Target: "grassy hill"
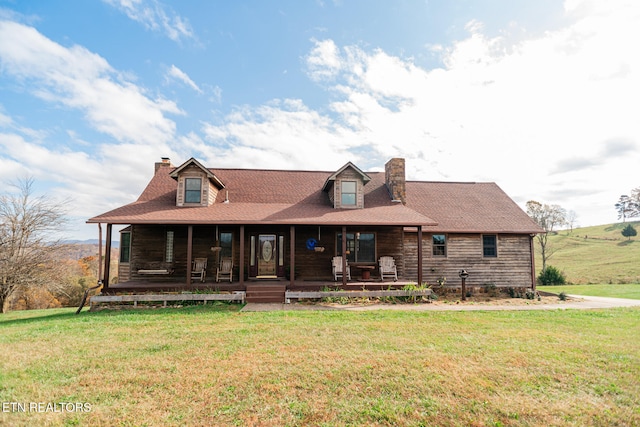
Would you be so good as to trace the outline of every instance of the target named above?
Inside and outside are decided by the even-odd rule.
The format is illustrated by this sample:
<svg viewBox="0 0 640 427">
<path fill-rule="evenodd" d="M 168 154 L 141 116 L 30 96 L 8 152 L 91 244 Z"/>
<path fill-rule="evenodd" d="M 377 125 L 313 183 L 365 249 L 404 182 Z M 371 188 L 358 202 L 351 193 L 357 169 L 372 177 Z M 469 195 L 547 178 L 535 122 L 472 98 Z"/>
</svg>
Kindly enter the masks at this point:
<svg viewBox="0 0 640 427">
<path fill-rule="evenodd" d="M 629 240 L 621 234 L 622 229 L 630 223 L 640 232 L 640 221 L 635 222 L 619 223 L 590 227 L 576 228 L 572 231 L 566 230 L 560 231 L 549 238 L 549 244 L 554 252 L 547 264 L 556 267 L 565 273 L 569 282 L 577 284 L 613 284 L 640 283 L 640 236 L 633 237 Z M 542 262 L 539 252 L 539 246 L 536 241 L 536 267 L 538 274 L 542 267 Z"/>
</svg>

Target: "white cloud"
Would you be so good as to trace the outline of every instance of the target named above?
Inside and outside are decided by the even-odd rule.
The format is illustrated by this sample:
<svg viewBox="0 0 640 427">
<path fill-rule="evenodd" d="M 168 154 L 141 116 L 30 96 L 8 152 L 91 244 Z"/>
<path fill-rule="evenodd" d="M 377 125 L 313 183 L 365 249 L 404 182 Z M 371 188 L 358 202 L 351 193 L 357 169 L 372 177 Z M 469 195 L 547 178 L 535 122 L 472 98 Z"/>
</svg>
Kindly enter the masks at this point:
<svg viewBox="0 0 640 427">
<path fill-rule="evenodd" d="M 193 39 L 195 36 L 188 20 L 180 16 L 156 0 L 102 0 L 106 3 L 118 9 L 127 15 L 131 19 L 142 24 L 146 29 L 158 32 L 162 32 L 170 39 L 174 41 L 179 41 L 182 39 Z"/>
<path fill-rule="evenodd" d="M 162 98 L 154 99 L 149 98 L 143 89 L 126 80 L 109 65 L 105 59 L 79 46 L 67 48 L 50 40 L 31 27 L 8 21 L 0 21 L 0 63 L 4 72 L 23 82 L 26 88 L 38 97 L 53 103 L 57 103 L 83 111 L 87 119 L 96 129 L 121 141 L 134 141 L 142 143 L 161 143 L 170 140 L 175 131 L 175 123 L 165 117 L 163 113 L 184 114 L 174 102 Z"/>
<path fill-rule="evenodd" d="M 368 52 L 356 46 L 338 47 L 333 40 L 313 40 L 313 48 L 305 59 L 309 78 L 327 87 L 335 97 L 330 116 L 323 116 L 301 105 L 285 101 L 253 109 L 247 107 L 225 118 L 225 124 L 204 126 L 208 141 L 227 148 L 224 158 L 212 158 L 216 164 L 244 161 L 242 166 L 313 167 L 314 163 L 328 165 L 349 160 L 380 164 L 393 155 L 407 157 L 407 176 L 412 179 L 434 179 L 495 181 L 520 203 L 535 198 L 578 211 L 581 223 L 600 223 L 616 219 L 610 202 L 636 183 L 630 181 L 630 172 L 640 161 L 640 128 L 630 101 L 640 99 L 640 59 L 634 41 L 640 39 L 640 8 L 630 1 L 567 4 L 567 26 L 526 39 L 519 30 L 516 42 L 506 34 L 492 38 L 484 34 L 482 23 L 473 20 L 466 26 L 470 36 L 440 49 L 445 67 L 426 71 L 409 60 L 395 57 L 380 50 Z M 603 159 L 603 146 L 616 139 L 625 141 L 626 155 Z M 373 151 L 361 158 L 357 158 L 364 146 Z"/>
<path fill-rule="evenodd" d="M 195 91 L 199 93 L 204 93 L 189 76 L 183 71 L 174 65 L 172 65 L 167 72 L 167 79 L 175 79 L 180 81 Z"/>
</svg>

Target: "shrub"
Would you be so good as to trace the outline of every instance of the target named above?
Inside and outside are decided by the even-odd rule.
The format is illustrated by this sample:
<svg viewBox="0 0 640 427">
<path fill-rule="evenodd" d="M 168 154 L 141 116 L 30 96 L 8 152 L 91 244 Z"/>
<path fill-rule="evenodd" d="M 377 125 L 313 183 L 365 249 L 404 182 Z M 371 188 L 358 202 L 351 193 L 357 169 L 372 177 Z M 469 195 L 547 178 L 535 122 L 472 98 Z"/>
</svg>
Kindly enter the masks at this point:
<svg viewBox="0 0 640 427">
<path fill-rule="evenodd" d="M 561 301 L 565 301 L 567 300 L 567 296 L 565 292 L 560 292 L 560 294 L 558 296 Z"/>
<path fill-rule="evenodd" d="M 541 285 L 562 285 L 566 284 L 566 278 L 564 274 L 556 268 L 552 266 L 548 266 L 545 270 L 542 271 L 538 277 L 538 283 Z"/>
</svg>

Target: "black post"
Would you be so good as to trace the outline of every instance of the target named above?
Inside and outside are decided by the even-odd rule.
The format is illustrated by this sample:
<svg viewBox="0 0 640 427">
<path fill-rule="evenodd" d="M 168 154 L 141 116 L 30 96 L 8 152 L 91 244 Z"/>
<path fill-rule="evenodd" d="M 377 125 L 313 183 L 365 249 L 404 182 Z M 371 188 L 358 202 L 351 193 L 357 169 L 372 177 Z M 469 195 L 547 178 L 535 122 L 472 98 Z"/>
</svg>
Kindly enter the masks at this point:
<svg viewBox="0 0 640 427">
<path fill-rule="evenodd" d="M 461 294 L 462 292 L 461 300 L 464 301 L 466 300 L 466 279 L 468 278 L 469 274 L 466 270 L 463 269 L 459 271 L 459 276 L 461 279 Z"/>
</svg>

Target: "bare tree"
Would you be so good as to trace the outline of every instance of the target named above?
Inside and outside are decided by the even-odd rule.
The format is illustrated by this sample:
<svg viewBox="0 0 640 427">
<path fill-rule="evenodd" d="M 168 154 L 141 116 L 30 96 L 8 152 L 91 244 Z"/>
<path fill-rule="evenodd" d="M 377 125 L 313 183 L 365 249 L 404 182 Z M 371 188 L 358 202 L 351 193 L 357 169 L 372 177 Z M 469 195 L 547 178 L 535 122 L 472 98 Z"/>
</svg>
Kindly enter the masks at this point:
<svg viewBox="0 0 640 427">
<path fill-rule="evenodd" d="M 546 232 L 537 234 L 536 238 L 540 246 L 542 259 L 542 271 L 546 271 L 546 266 L 548 259 L 552 256 L 553 252 L 548 243 L 548 238 L 549 234 L 554 232 L 556 228 L 567 223 L 566 219 L 567 215 L 565 209 L 557 205 L 549 205 L 540 203 L 532 200 L 527 202 L 526 206 L 528 215 L 546 231 Z"/>
<path fill-rule="evenodd" d="M 640 215 L 640 187 L 635 187 L 637 188 L 632 189 L 630 198 L 631 200 L 632 205 L 631 207 L 631 211 L 628 216 L 631 217 L 639 217 Z"/>
<path fill-rule="evenodd" d="M 627 195 L 621 195 L 618 201 L 614 206 L 618 212 L 618 219 L 622 219 L 624 224 L 626 222 L 626 218 L 634 216 L 635 212 L 639 209 L 637 205 L 632 198 Z"/>
<path fill-rule="evenodd" d="M 0 195 L 0 307 L 3 313 L 7 311 L 9 298 L 17 291 L 39 286 L 46 286 L 51 277 L 51 273 L 57 264 L 55 254 L 61 245 L 55 236 L 62 228 L 66 220 L 64 208 L 64 203 L 57 203 L 51 200 L 46 196 L 34 197 L 33 192 L 33 186 L 34 182 L 32 178 L 26 178 L 12 185 L 19 191 Z"/>
<path fill-rule="evenodd" d="M 572 232 L 574 227 L 576 226 L 577 218 L 577 214 L 575 211 L 571 210 L 567 212 L 566 217 L 566 223 L 570 228 L 570 232 Z"/>
</svg>

